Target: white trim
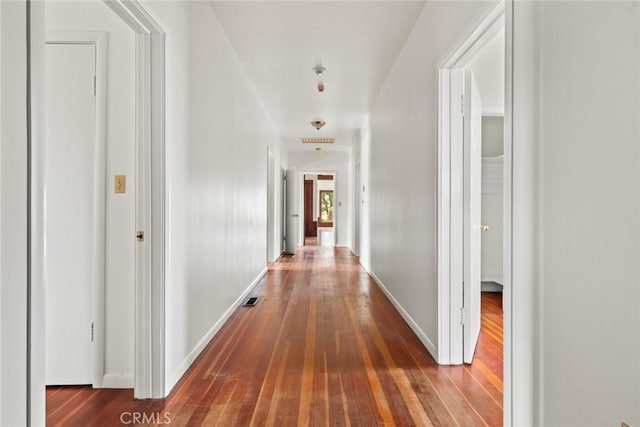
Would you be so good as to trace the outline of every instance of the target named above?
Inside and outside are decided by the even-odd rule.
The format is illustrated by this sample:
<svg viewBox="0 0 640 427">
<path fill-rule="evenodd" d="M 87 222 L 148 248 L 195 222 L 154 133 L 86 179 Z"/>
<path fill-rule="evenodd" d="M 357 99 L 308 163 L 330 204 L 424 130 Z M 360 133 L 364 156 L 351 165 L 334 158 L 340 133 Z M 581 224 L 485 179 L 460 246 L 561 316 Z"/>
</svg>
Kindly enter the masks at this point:
<svg viewBox="0 0 640 427">
<path fill-rule="evenodd" d="M 339 200 L 338 195 L 338 170 L 328 170 L 324 169 L 314 170 L 306 169 L 302 171 L 298 171 L 299 177 L 299 208 L 298 212 L 302 213 L 299 223 L 298 242 L 298 246 L 304 246 L 305 237 L 304 222 L 305 215 L 304 212 L 304 188 L 305 174 L 320 175 L 333 175 L 334 212 L 333 231 L 333 246 L 338 247 L 337 243 L 338 231 L 338 213 L 336 201 Z"/>
<path fill-rule="evenodd" d="M 136 230 L 144 231 L 144 241 L 136 244 L 134 379 L 134 397 L 139 398 L 160 398 L 166 396 L 164 376 L 165 338 L 164 324 L 165 318 L 165 202 L 164 89 L 164 70 L 165 34 L 156 22 L 136 0 L 104 0 L 106 4 L 136 32 Z"/>
<path fill-rule="evenodd" d="M 513 302 L 511 288 L 512 283 L 513 241 L 512 225 L 513 221 L 512 196 L 513 180 L 513 134 L 514 80 L 513 72 L 514 66 L 513 50 L 514 44 L 514 0 L 506 0 L 505 39 L 505 113 L 504 117 L 503 192 L 503 306 L 503 423 L 505 427 L 513 426 L 515 421 L 533 425 L 533 419 L 519 419 L 514 412 L 514 404 L 513 381 L 514 377 L 513 366 L 513 342 L 512 338 L 513 322 L 512 312 Z M 533 402 L 528 403 L 533 410 Z M 523 336 L 523 340 L 529 338 Z"/>
<path fill-rule="evenodd" d="M 490 42 L 497 33 L 505 28 L 505 1 L 497 1 L 495 5 L 486 12 L 463 38 L 461 42 L 453 49 L 448 57 L 442 61 L 439 68 L 446 69 L 458 68 L 468 64 L 475 55 Z"/>
<path fill-rule="evenodd" d="M 492 105 L 482 106 L 482 116 L 499 117 L 503 117 L 504 115 L 504 107 L 502 106 Z"/>
<path fill-rule="evenodd" d="M 253 290 L 267 273 L 268 269 L 265 267 L 236 300 L 231 305 L 225 312 L 188 354 L 167 379 L 167 395 L 183 375 L 213 338 L 220 330 L 236 310 L 240 304 Z"/>
<path fill-rule="evenodd" d="M 275 261 L 276 255 L 275 243 L 277 240 L 276 233 L 276 210 L 277 202 L 276 197 L 275 158 L 270 149 L 267 145 L 267 187 L 266 191 L 267 203 L 267 217 L 266 232 L 267 236 L 266 241 L 267 245 L 266 252 L 266 262 L 271 263 Z"/>
<path fill-rule="evenodd" d="M 105 297 L 106 231 L 106 188 L 107 184 L 106 173 L 106 118 L 107 62 L 108 36 L 107 32 L 85 31 L 47 31 L 46 36 L 46 44 L 76 44 L 93 45 L 95 49 L 95 69 L 96 85 L 95 118 L 96 122 L 95 135 L 94 176 L 94 223 L 96 227 L 93 252 L 94 260 L 91 314 L 94 327 L 94 340 L 92 344 L 92 384 L 94 388 L 103 387 L 104 363 L 106 347 L 105 340 Z"/>
<path fill-rule="evenodd" d="M 482 282 L 494 282 L 498 285 L 500 286 L 500 290 L 504 289 L 503 288 L 503 279 L 502 277 L 494 276 L 483 276 L 481 279 Z M 482 291 L 484 292 L 486 287 L 488 286 L 482 285 Z"/>
<path fill-rule="evenodd" d="M 378 277 L 373 273 L 369 273 L 376 283 L 396 309 L 398 312 L 424 345 L 433 358 L 437 360 L 437 353 L 435 344 L 431 341 L 424 331 L 420 327 L 416 321 L 415 321 L 395 298 Z"/>
<path fill-rule="evenodd" d="M 361 173 L 361 162 L 359 158 L 358 161 L 354 162 L 354 169 L 353 173 L 354 177 L 353 190 L 353 199 L 352 229 L 352 252 L 356 257 L 360 256 L 361 237 L 360 232 L 361 216 L 361 198 L 360 196 L 362 184 Z"/>
<path fill-rule="evenodd" d="M 451 315 L 450 310 L 450 301 L 449 288 L 451 267 L 450 262 L 450 217 L 451 207 L 450 188 L 451 184 L 450 165 L 450 149 L 444 146 L 444 141 L 450 141 L 450 127 L 448 115 L 440 114 L 438 118 L 438 149 L 437 202 L 438 206 L 437 213 L 437 228 L 436 232 L 437 248 L 438 311 L 438 343 L 436 360 L 442 364 L 450 364 L 450 348 L 449 320 Z M 439 111 L 450 111 L 450 92 L 444 90 L 450 87 L 450 73 L 440 69 L 439 74 Z"/>
<path fill-rule="evenodd" d="M 105 374 L 102 380 L 102 388 L 125 389 L 129 389 L 134 387 L 134 374 Z"/>
<path fill-rule="evenodd" d="M 437 237 L 438 275 L 438 362 L 442 364 L 461 364 L 463 355 L 462 326 L 459 320 L 459 312 L 463 304 L 462 282 L 463 278 L 463 231 L 462 227 L 463 199 L 462 175 L 464 166 L 462 160 L 462 133 L 461 98 L 463 91 L 463 69 L 478 51 L 484 47 L 505 26 L 505 2 L 499 2 L 489 9 L 462 41 L 443 62 L 439 70 L 438 162 L 438 224 Z"/>
</svg>

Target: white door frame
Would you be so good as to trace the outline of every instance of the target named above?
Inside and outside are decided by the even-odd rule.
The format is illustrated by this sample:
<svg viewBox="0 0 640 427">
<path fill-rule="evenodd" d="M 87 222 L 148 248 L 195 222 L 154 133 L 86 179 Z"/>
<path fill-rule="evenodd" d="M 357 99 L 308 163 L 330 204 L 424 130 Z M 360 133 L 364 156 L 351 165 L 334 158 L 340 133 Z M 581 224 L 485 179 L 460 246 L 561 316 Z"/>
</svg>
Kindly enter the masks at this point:
<svg viewBox="0 0 640 427">
<path fill-rule="evenodd" d="M 267 228 L 267 252 L 266 259 L 267 263 L 274 262 L 277 257 L 275 246 L 275 242 L 277 241 L 276 232 L 276 191 L 275 158 L 270 150 L 267 146 Z"/>
<path fill-rule="evenodd" d="M 359 159 L 354 166 L 354 199 L 353 232 L 354 239 L 353 246 L 353 254 L 360 257 L 360 240 L 361 208 L 361 189 L 362 185 L 361 180 L 361 163 Z"/>
<path fill-rule="evenodd" d="M 505 1 L 500 1 L 485 14 L 447 58 L 439 66 L 438 167 L 437 223 L 438 293 L 438 364 L 461 364 L 463 355 L 462 340 L 461 309 L 463 305 L 462 285 L 463 269 L 463 231 L 462 227 L 463 203 L 462 120 L 459 114 L 451 114 L 461 109 L 461 99 L 452 97 L 450 93 L 461 93 L 459 72 L 500 30 L 505 29 L 505 46 L 511 46 L 513 33 L 506 14 Z M 512 354 L 511 342 L 508 336 L 511 324 L 511 300 L 505 297 L 504 302 L 504 421 L 505 425 L 511 425 L 511 391 L 512 376 L 510 365 Z M 510 280 L 507 270 L 511 262 L 511 235 L 509 231 L 511 210 L 511 199 L 507 193 L 512 181 L 512 171 L 508 164 L 507 154 L 509 150 L 505 149 L 504 237 L 505 241 L 504 262 L 505 269 L 504 280 L 505 295 L 509 292 Z M 512 76 L 510 72 L 505 72 L 505 86 L 507 95 L 512 84 Z M 512 56 L 507 54 L 505 65 L 507 71 L 511 69 Z M 505 118 L 509 115 L 510 103 L 505 102 Z M 510 144 L 505 130 L 505 145 Z"/>
<path fill-rule="evenodd" d="M 280 223 L 280 232 L 278 237 L 279 241 L 278 250 L 278 257 L 286 252 L 287 213 L 286 210 L 286 169 L 280 164 L 278 168 L 279 172 L 279 176 L 280 196 L 279 200 L 280 206 L 280 216 L 278 219 Z"/>
<path fill-rule="evenodd" d="M 299 245 L 299 237 L 294 234 L 299 233 L 299 224 L 294 224 L 293 221 L 300 221 L 299 201 L 294 199 L 299 196 L 300 191 L 298 187 L 302 184 L 299 183 L 299 174 L 296 168 L 290 168 L 285 170 L 285 174 L 283 183 L 284 211 L 284 252 L 293 255 L 297 254 L 297 248 Z"/>
<path fill-rule="evenodd" d="M 102 387 L 104 375 L 105 335 L 105 256 L 106 240 L 105 236 L 106 188 L 106 107 L 108 34 L 104 32 L 74 31 L 52 31 L 46 33 L 46 44 L 94 45 L 95 50 L 96 106 L 95 117 L 96 121 L 95 136 L 94 175 L 94 235 L 92 285 L 91 291 L 92 299 L 91 317 L 93 325 L 93 341 L 91 346 L 92 370 L 92 385 L 96 388 Z M 48 278 L 44 277 L 45 286 Z"/>
<path fill-rule="evenodd" d="M 136 219 L 137 233 L 143 232 L 143 241 L 137 241 L 136 250 L 134 364 L 134 398 L 162 398 L 166 395 L 165 374 L 165 210 L 164 75 L 165 33 L 147 11 L 135 0 L 104 0 L 107 5 L 132 28 L 136 35 Z"/>
<path fill-rule="evenodd" d="M 305 216 L 304 207 L 304 174 L 323 175 L 333 175 L 333 179 L 334 211 L 333 232 L 334 246 L 337 244 L 337 224 L 338 220 L 337 209 L 336 210 L 338 197 L 337 186 L 338 172 L 335 170 L 306 170 L 304 171 L 299 171 L 299 179 L 300 183 L 299 188 L 299 212 L 301 212 L 301 219 L 299 226 L 299 242 L 298 246 L 304 246 L 304 214 Z"/>
</svg>

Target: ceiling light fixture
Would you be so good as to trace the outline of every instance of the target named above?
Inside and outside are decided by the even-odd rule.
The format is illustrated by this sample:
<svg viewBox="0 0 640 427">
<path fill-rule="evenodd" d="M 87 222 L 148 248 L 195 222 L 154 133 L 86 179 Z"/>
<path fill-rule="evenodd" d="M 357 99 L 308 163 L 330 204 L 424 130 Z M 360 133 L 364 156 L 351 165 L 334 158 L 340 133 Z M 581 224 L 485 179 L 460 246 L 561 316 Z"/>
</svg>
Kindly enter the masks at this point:
<svg viewBox="0 0 640 427">
<path fill-rule="evenodd" d="M 318 92 L 324 92 L 324 85 L 322 77 L 327 68 L 324 67 L 319 63 L 314 67 L 312 69 L 317 76 L 318 81 L 317 84 L 317 88 Z"/>
<path fill-rule="evenodd" d="M 311 144 L 330 144 L 335 143 L 335 138 L 333 137 L 304 137 L 300 139 L 302 143 Z"/>
<path fill-rule="evenodd" d="M 310 122 L 312 126 L 318 130 L 319 131 L 324 125 L 325 127 L 326 122 L 322 120 L 315 120 Z"/>
</svg>

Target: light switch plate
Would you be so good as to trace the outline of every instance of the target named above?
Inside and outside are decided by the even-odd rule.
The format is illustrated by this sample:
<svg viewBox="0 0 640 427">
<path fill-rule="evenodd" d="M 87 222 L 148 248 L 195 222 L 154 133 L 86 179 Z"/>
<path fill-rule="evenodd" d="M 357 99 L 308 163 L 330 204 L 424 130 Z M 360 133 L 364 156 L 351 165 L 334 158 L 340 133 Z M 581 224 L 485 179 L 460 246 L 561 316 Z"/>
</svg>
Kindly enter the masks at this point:
<svg viewBox="0 0 640 427">
<path fill-rule="evenodd" d="M 115 175 L 115 181 L 114 192 L 117 193 L 126 193 L 126 175 Z"/>
</svg>

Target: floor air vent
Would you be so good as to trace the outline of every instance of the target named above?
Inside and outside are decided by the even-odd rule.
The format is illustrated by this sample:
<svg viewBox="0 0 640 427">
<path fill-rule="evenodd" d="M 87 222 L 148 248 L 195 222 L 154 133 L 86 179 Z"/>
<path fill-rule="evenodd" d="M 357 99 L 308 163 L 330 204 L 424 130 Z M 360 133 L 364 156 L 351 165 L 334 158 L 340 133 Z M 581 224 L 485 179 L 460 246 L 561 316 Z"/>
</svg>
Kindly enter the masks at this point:
<svg viewBox="0 0 640 427">
<path fill-rule="evenodd" d="M 243 305 L 243 306 L 247 306 L 251 307 L 255 306 L 258 300 L 258 297 L 251 297 L 247 299 L 247 300 Z"/>
</svg>

